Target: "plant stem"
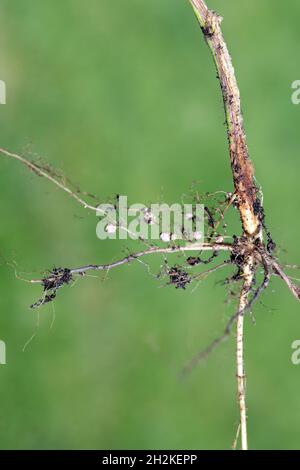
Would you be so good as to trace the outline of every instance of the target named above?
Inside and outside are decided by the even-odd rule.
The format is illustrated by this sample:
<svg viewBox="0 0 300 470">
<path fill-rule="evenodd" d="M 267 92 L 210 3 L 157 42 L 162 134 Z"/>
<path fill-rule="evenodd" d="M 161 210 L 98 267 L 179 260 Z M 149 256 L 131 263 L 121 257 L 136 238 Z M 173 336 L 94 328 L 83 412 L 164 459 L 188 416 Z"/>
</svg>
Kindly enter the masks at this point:
<svg viewBox="0 0 300 470">
<path fill-rule="evenodd" d="M 189 0 L 193 8 L 205 38 L 212 52 L 220 83 L 225 111 L 230 158 L 234 186 L 245 239 L 252 245 L 257 239 L 263 241 L 262 224 L 256 209 L 257 205 L 257 190 L 254 180 L 254 171 L 248 150 L 242 115 L 239 90 L 231 58 L 221 30 L 221 17 L 209 9 L 204 0 Z M 240 296 L 237 320 L 237 375 L 242 449 L 248 449 L 247 439 L 245 367 L 244 366 L 244 313 L 248 302 L 254 275 L 254 257 L 250 254 L 245 261 L 242 271 L 243 285 Z"/>
<path fill-rule="evenodd" d="M 221 30 L 221 24 L 222 18 L 217 14 L 209 9 L 203 0 L 189 0 L 194 10 L 207 43 L 211 49 L 218 75 L 220 83 L 224 105 L 227 127 L 230 157 L 234 185 L 236 190 L 238 204 L 244 231 L 248 236 L 256 236 L 260 230 L 261 226 L 259 219 L 253 207 L 256 200 L 256 195 L 257 189 L 254 182 L 254 169 L 249 154 L 243 122 L 241 107 L 239 90 L 231 58 Z"/>
</svg>

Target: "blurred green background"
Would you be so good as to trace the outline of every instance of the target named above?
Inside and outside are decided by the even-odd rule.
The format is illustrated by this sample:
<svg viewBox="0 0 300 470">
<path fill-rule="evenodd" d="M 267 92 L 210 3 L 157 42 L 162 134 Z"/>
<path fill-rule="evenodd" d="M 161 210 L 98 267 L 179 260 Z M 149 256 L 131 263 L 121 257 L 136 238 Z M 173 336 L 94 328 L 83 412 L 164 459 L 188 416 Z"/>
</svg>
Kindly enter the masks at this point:
<svg viewBox="0 0 300 470">
<path fill-rule="evenodd" d="M 0 445 L 2 449 L 89 448 L 194 448 L 205 449 L 230 448 L 235 436 L 238 420 L 235 377 L 234 337 L 211 356 L 207 363 L 197 368 L 185 381 L 178 381 L 178 372 L 185 361 L 221 332 L 235 304 L 226 305 L 226 290 L 215 282 L 223 277 L 221 273 L 202 284 L 194 293 L 162 287 L 140 263 L 115 269 L 106 279 L 86 278 L 59 293 L 55 306 L 56 319 L 51 329 L 53 310 L 51 304 L 40 309 L 40 330 L 23 354 L 22 347 L 35 331 L 38 313 L 27 307 L 40 296 L 40 288 L 15 279 L 14 273 L 2 260 L 14 261 L 28 279 L 53 266 L 75 266 L 92 262 L 107 262 L 117 258 L 127 246 L 125 242 L 99 241 L 95 236 L 96 218 L 56 189 L 15 162 L 1 156 L 0 243 L 1 256 L 0 337 L 7 344 L 7 365 L 0 366 Z M 97 193 L 103 201 L 116 193 L 127 194 L 133 202 L 178 201 L 194 180 L 200 180 L 203 191 L 232 190 L 221 99 L 213 63 L 187 0 L 118 1 L 98 0 L 1 0 L 0 77 L 7 85 L 7 104 L 0 107 L 1 146 L 33 158 L 42 157 L 80 184 L 82 189 Z M 299 235 L 300 107 L 291 104 L 291 83 L 300 78 L 299 48 L 300 44 L 300 6 L 298 0 L 287 0 L 284 8 L 270 0 L 211 0 L 208 5 L 224 16 L 223 29 L 234 60 L 241 90 L 248 140 L 259 183 L 263 186 L 267 222 L 281 250 L 281 260 L 299 262 Z M 276 280 L 255 309 L 256 326 L 247 318 L 246 358 L 248 385 L 249 447 L 259 449 L 300 449 L 300 366 L 291 365 L 291 343 L 300 337 L 300 307 L 281 282 Z"/>
</svg>

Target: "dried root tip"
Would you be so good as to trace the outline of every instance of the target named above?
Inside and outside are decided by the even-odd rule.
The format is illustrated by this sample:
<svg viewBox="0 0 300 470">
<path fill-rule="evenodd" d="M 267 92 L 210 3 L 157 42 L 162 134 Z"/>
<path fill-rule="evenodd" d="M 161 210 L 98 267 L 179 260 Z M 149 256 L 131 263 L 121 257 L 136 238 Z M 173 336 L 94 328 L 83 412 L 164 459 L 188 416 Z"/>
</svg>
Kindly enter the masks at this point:
<svg viewBox="0 0 300 470">
<path fill-rule="evenodd" d="M 41 298 L 36 302 L 29 306 L 32 308 L 32 309 L 40 307 L 45 304 L 53 301 L 56 297 L 56 291 L 55 291 L 50 294 L 48 294 Z"/>
</svg>

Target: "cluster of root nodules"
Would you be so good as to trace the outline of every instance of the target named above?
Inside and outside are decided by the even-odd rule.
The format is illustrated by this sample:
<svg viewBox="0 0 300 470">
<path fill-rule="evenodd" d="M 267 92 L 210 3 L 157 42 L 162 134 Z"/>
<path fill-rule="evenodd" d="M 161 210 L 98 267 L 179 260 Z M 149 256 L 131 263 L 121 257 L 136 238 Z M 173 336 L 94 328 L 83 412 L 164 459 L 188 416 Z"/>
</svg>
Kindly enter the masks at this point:
<svg viewBox="0 0 300 470">
<path fill-rule="evenodd" d="M 178 289 L 185 289 L 188 284 L 191 283 L 192 279 L 188 272 L 181 268 L 176 266 L 169 268 L 168 274 L 170 279 L 170 284 L 172 284 Z"/>
<path fill-rule="evenodd" d="M 237 236 L 233 234 L 229 235 L 226 218 L 229 208 L 238 209 L 238 205 L 233 194 L 221 191 L 201 195 L 193 188 L 193 201 L 204 204 L 205 216 L 205 226 L 206 240 L 210 242 L 226 242 L 232 246 L 229 256 L 223 253 L 216 250 L 209 254 L 200 252 L 195 256 L 191 256 L 185 259 L 183 263 L 174 265 L 168 265 L 164 272 L 169 278 L 168 284 L 173 286 L 177 289 L 185 289 L 193 283 L 197 282 L 206 277 L 206 273 L 214 272 L 225 264 L 232 266 L 234 272 L 220 282 L 229 288 L 229 298 L 239 297 L 240 291 L 240 284 L 243 280 L 244 268 L 250 255 L 254 255 L 253 270 L 253 282 L 249 294 L 249 304 L 247 309 L 251 308 L 254 303 L 268 286 L 272 275 L 281 275 L 275 266 L 276 260 L 274 256 L 276 245 L 266 225 L 264 209 L 260 200 L 259 190 L 257 190 L 257 197 L 253 208 L 254 212 L 258 217 L 265 236 L 266 242 L 262 241 L 260 237 L 252 240 L 243 235 Z M 260 267 L 264 272 L 261 280 L 261 271 Z M 294 295 L 297 290 L 294 286 Z M 220 263 L 215 262 L 221 258 Z M 206 270 L 201 269 L 202 268 L 206 265 Z M 197 272 L 199 266 L 201 270 Z"/>
<path fill-rule="evenodd" d="M 73 277 L 69 268 L 53 268 L 50 272 L 48 277 L 42 279 L 43 292 L 43 296 L 36 302 L 31 305 L 31 308 L 37 308 L 43 305 L 53 301 L 56 297 L 58 289 L 64 286 L 69 284 L 73 281 Z"/>
<path fill-rule="evenodd" d="M 240 284 L 243 280 L 244 268 L 250 255 L 254 259 L 253 266 L 253 283 L 250 294 L 249 309 L 268 286 L 272 274 L 282 278 L 296 297 L 300 299 L 300 290 L 282 270 L 274 255 L 274 251 L 276 246 L 266 225 L 264 210 L 258 194 L 253 208 L 254 212 L 258 217 L 265 235 L 265 242 L 259 237 L 251 239 L 243 235 L 238 236 L 228 233 L 226 218 L 228 211 L 232 209 L 237 212 L 238 206 L 234 194 L 221 191 L 215 193 L 200 195 L 197 190 L 193 189 L 192 194 L 184 195 L 182 203 L 188 196 L 189 202 L 204 204 L 205 241 L 213 245 L 212 251 L 198 251 L 189 256 L 182 251 L 178 254 L 177 263 L 174 262 L 174 254 L 165 254 L 164 262 L 160 267 L 159 274 L 153 277 L 166 279 L 166 285 L 174 287 L 178 290 L 185 290 L 193 284 L 197 287 L 200 281 L 224 266 L 232 266 L 233 272 L 220 282 L 229 288 L 229 299 L 239 295 Z M 55 300 L 58 290 L 62 287 L 69 284 L 74 280 L 74 276 L 85 275 L 85 267 L 71 270 L 67 268 L 54 268 L 40 281 L 43 288 L 43 295 L 38 301 L 32 304 L 31 308 L 40 307 Z M 143 251 L 137 254 L 133 253 L 117 262 L 110 265 L 90 265 L 89 270 L 107 271 L 114 267 L 134 261 L 138 258 L 143 256 Z M 182 247 L 179 241 L 171 240 L 167 246 L 169 253 L 171 248 Z M 227 251 L 218 250 L 218 243 L 226 244 L 231 248 Z M 151 275 L 150 266 L 141 259 L 142 264 L 146 265 L 147 269 Z M 263 278 L 261 279 L 261 267 L 263 272 Z"/>
</svg>

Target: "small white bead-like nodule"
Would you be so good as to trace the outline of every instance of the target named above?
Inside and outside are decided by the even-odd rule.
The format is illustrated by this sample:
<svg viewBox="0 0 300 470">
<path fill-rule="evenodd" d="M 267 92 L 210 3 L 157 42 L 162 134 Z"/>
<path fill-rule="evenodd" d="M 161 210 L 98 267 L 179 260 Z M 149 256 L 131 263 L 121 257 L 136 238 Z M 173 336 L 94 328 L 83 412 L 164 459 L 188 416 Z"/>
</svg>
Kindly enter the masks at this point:
<svg viewBox="0 0 300 470">
<path fill-rule="evenodd" d="M 112 234 L 116 233 L 116 229 L 117 229 L 116 225 L 112 224 L 108 224 L 105 229 L 107 233 Z"/>
<path fill-rule="evenodd" d="M 148 209 L 145 209 L 143 217 L 145 222 L 150 225 L 153 225 L 156 221 L 154 216 L 150 209 L 146 208 Z"/>
<path fill-rule="evenodd" d="M 202 234 L 203 233 L 199 231 L 195 231 L 193 235 L 193 238 L 196 240 L 201 240 L 203 236 Z"/>
<path fill-rule="evenodd" d="M 169 242 L 171 240 L 171 236 L 170 233 L 164 232 L 163 231 L 160 235 L 160 239 L 165 242 Z"/>
</svg>

